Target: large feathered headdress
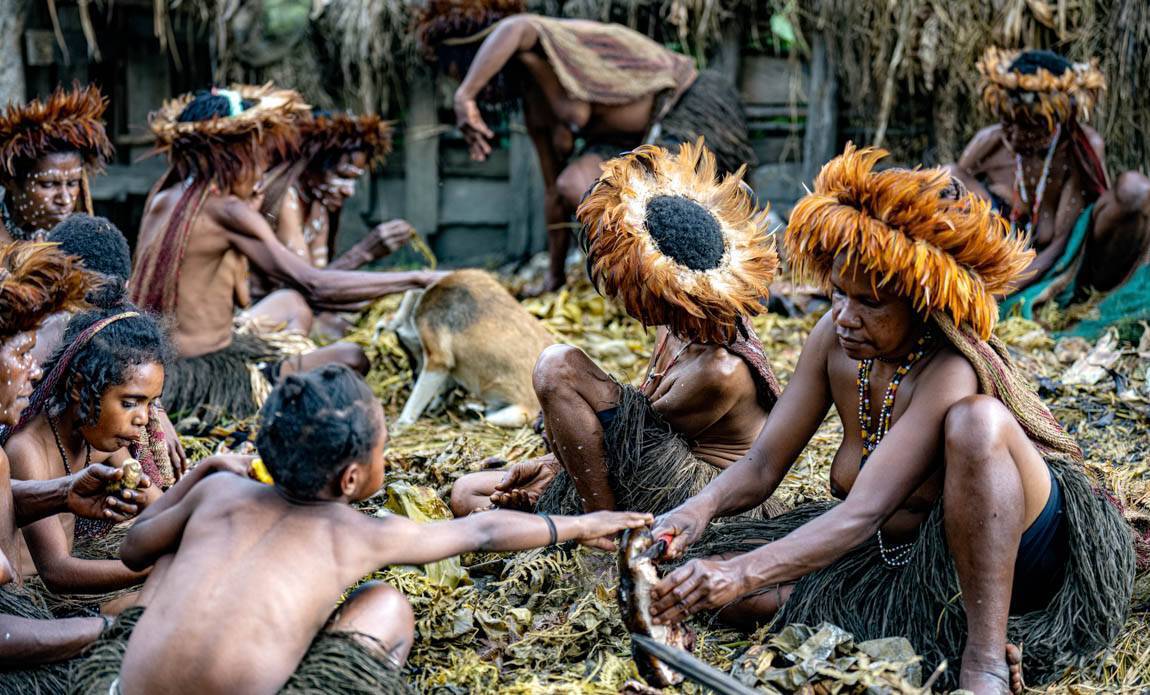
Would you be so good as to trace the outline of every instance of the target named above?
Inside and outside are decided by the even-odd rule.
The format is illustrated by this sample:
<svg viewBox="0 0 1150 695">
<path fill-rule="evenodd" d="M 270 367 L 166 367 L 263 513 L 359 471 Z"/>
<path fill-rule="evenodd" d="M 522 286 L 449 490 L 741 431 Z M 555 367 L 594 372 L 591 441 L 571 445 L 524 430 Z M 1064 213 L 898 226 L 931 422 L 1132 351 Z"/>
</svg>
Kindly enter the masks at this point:
<svg viewBox="0 0 1150 695">
<path fill-rule="evenodd" d="M 727 343 L 735 339 L 740 317 L 761 313 L 777 266 L 777 255 L 767 229 L 768 209 L 756 209 L 753 197 L 742 180 L 743 170 L 717 179 L 715 156 L 703 147 L 701 138 L 696 144 L 684 143 L 675 156 L 659 146 L 646 145 L 603 164 L 603 173 L 579 207 L 577 215 L 584 228 L 588 272 L 600 292 L 621 302 L 628 314 L 649 326 L 665 325 L 679 337 L 705 342 Z"/>
<path fill-rule="evenodd" d="M 502 18 L 525 11 L 524 0 L 429 0 L 425 7 L 416 13 L 414 34 L 427 60 L 443 59 L 440 50 L 445 42 L 449 45 L 463 43 L 472 44 L 476 48 L 488 29 Z"/>
<path fill-rule="evenodd" d="M 878 286 L 888 286 L 911 300 L 915 309 L 925 315 L 938 311 L 949 316 L 955 324 L 968 326 L 984 339 L 988 338 L 998 318 L 996 298 L 1008 292 L 1033 257 L 1026 237 L 1012 231 L 1008 223 L 990 209 L 990 203 L 964 191 L 955 195 L 951 177 L 944 168 L 873 171 L 877 162 L 888 155 L 884 149 L 857 149 L 849 143 L 844 153 L 826 164 L 816 179 L 814 191 L 801 199 L 792 212 L 784 239 L 789 261 L 798 275 L 828 286 L 832 266 L 837 255 L 845 254 L 847 263 L 872 273 Z"/>
<path fill-rule="evenodd" d="M 33 161 L 47 154 L 65 151 L 77 151 L 88 168 L 99 171 L 113 154 L 114 148 L 106 133 L 103 118 L 108 102 L 94 85 L 82 88 L 77 85 L 67 91 L 59 87 L 45 100 L 35 99 L 24 105 L 10 104 L 0 117 L 0 173 L 10 178 L 16 178 L 21 174 L 17 170 L 21 162 Z"/>
<path fill-rule="evenodd" d="M 44 318 L 55 312 L 85 308 L 84 297 L 97 283 L 95 276 L 85 271 L 76 259 L 60 250 L 55 244 L 23 242 L 0 243 L 0 343 L 18 333 L 36 329 Z"/>
<path fill-rule="evenodd" d="M 165 102 L 162 108 L 150 115 L 149 125 L 156 138 L 156 152 L 167 155 L 177 179 L 193 176 L 207 176 L 223 190 L 229 190 L 236 181 L 263 172 L 254 172 L 261 152 L 269 161 L 289 159 L 298 151 L 299 138 L 298 121 L 309 113 L 309 108 L 297 92 L 285 89 L 278 89 L 269 83 L 263 86 L 235 85 L 219 93 L 226 95 L 239 95 L 233 114 L 197 120 L 181 120 L 181 115 L 197 96 L 191 93 Z"/>
<path fill-rule="evenodd" d="M 1024 115 L 1045 120 L 1051 130 L 1059 123 L 1065 123 L 1073 119 L 1083 122 L 1088 121 L 1100 92 L 1106 89 L 1105 80 L 1095 59 L 1087 63 L 1071 63 L 1064 58 L 1048 51 L 1029 51 L 1005 50 L 992 47 L 987 49 L 977 66 L 983 80 L 982 95 L 984 103 L 994 116 L 1002 120 L 1015 120 Z"/>
<path fill-rule="evenodd" d="M 392 124 L 373 114 L 358 116 L 346 113 L 320 113 L 300 122 L 301 148 L 303 155 L 311 162 L 325 162 L 344 153 L 357 151 L 366 153 L 369 169 L 375 169 L 383 165 L 392 148 Z"/>
</svg>

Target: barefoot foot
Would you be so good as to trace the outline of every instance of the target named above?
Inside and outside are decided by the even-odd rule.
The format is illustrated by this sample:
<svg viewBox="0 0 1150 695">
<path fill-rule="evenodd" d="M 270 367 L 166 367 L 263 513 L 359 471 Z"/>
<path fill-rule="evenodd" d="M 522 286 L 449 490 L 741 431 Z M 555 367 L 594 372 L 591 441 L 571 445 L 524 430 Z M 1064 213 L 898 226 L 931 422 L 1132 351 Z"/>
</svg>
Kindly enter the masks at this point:
<svg viewBox="0 0 1150 695">
<path fill-rule="evenodd" d="M 1012 644 L 1007 644 L 1006 649 L 1006 661 L 1009 668 L 1010 676 L 1010 690 L 1015 695 L 1021 695 L 1025 687 L 1023 679 L 1022 668 L 1022 652 L 1020 648 Z"/>
</svg>

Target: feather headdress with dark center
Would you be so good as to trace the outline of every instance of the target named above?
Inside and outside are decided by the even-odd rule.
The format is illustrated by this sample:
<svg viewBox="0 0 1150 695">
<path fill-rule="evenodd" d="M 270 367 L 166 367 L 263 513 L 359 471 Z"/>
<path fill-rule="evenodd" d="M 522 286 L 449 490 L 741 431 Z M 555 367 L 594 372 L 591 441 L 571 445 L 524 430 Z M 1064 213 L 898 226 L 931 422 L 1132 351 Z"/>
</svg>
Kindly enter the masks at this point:
<svg viewBox="0 0 1150 695">
<path fill-rule="evenodd" d="M 56 152 L 74 151 L 79 152 L 85 166 L 94 171 L 100 171 L 115 151 L 106 133 L 103 116 L 107 106 L 107 100 L 94 85 L 82 88 L 77 85 L 70 90 L 58 88 L 45 100 L 35 99 L 24 105 L 10 104 L 0 116 L 0 173 L 10 178 L 18 178 L 22 172 L 16 170 L 25 163 Z"/>
<path fill-rule="evenodd" d="M 316 114 L 299 124 L 302 154 L 312 162 L 321 164 L 348 152 L 362 152 L 366 154 L 368 169 L 375 169 L 383 165 L 392 148 L 392 124 L 373 114 L 358 116 L 345 113 Z"/>
<path fill-rule="evenodd" d="M 22 242 L 0 243 L 0 343 L 18 333 L 36 329 L 44 318 L 54 313 L 85 308 L 84 298 L 97 284 L 95 276 L 85 271 L 76 259 L 60 250 L 56 244 Z"/>
<path fill-rule="evenodd" d="M 167 156 L 177 180 L 193 177 L 209 177 L 221 190 L 228 191 L 236 182 L 264 173 L 256 170 L 263 154 L 265 165 L 272 161 L 289 159 L 298 152 L 299 138 L 298 121 L 308 115 L 309 107 L 296 91 L 276 88 L 269 83 L 263 86 L 235 85 L 230 87 L 248 106 L 236 114 L 197 121 L 181 121 L 180 116 L 197 95 L 189 94 L 165 102 L 162 108 L 150 115 L 149 126 L 156 138 L 156 151 Z"/>
<path fill-rule="evenodd" d="M 603 164 L 603 173 L 579 207 L 577 215 L 583 226 L 588 272 L 601 293 L 620 302 L 629 314 L 648 326 L 666 325 L 677 336 L 702 342 L 729 343 L 736 337 L 740 317 L 760 314 L 777 267 L 777 256 L 767 228 L 768 208 L 758 209 L 740 171 L 717 179 L 715 157 L 700 142 L 684 143 L 675 156 L 659 146 L 646 145 Z"/>
<path fill-rule="evenodd" d="M 1049 52 L 1008 50 L 991 47 L 987 49 L 977 66 L 983 80 L 982 97 L 984 103 L 994 116 L 1002 120 L 1012 121 L 1027 117 L 1044 120 L 1052 131 L 1057 123 L 1065 123 L 1073 119 L 1087 123 L 1100 92 L 1106 89 L 1105 79 L 1095 58 L 1088 63 L 1072 63 Z M 1037 57 L 1033 62 L 1025 59 Z"/>
<path fill-rule="evenodd" d="M 996 297 L 1007 294 L 1033 257 L 1026 237 L 1011 231 L 1009 224 L 991 209 L 989 202 L 964 191 L 956 194 L 950 174 L 943 169 L 873 171 L 876 163 L 889 154 L 882 149 L 857 149 L 849 143 L 844 153 L 828 162 L 815 180 L 814 191 L 800 200 L 792 212 L 783 242 L 795 273 L 828 287 L 835 257 L 845 253 L 847 264 L 872 273 L 877 287 L 888 286 L 911 301 L 916 310 L 926 316 L 938 311 L 949 316 L 955 324 L 968 326 L 984 340 L 989 337 L 998 317 Z"/>
</svg>

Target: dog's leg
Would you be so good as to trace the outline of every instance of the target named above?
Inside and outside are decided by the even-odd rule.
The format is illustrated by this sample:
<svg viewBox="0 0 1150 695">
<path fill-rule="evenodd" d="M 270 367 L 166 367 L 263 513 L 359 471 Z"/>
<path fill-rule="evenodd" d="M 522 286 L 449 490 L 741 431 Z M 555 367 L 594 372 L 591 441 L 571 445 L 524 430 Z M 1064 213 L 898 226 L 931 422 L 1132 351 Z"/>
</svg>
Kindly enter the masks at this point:
<svg viewBox="0 0 1150 695">
<path fill-rule="evenodd" d="M 396 422 L 396 426 L 405 426 L 413 424 L 422 414 L 432 400 L 442 392 L 447 383 L 450 376 L 448 372 L 424 370 L 419 375 L 414 385 L 410 396 Z"/>
<path fill-rule="evenodd" d="M 491 424 L 498 427 L 511 428 L 517 428 L 525 426 L 530 422 L 532 415 L 524 407 L 517 405 L 510 405 L 490 413 L 486 415 L 486 420 Z"/>
</svg>

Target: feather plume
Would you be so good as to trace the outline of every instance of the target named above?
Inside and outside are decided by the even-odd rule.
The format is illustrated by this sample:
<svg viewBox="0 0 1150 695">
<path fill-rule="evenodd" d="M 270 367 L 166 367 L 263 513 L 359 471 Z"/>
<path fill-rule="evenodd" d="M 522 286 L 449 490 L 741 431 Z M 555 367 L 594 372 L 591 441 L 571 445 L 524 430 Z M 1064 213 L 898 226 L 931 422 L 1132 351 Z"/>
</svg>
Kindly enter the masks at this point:
<svg viewBox="0 0 1150 695">
<path fill-rule="evenodd" d="M 967 192 L 953 199 L 950 175 L 943 169 L 874 171 L 875 165 L 888 154 L 885 150 L 869 148 L 859 150 L 849 143 L 844 153 L 826 164 L 816 179 L 814 191 L 800 200 L 794 209 L 785 234 L 784 245 L 796 274 L 827 286 L 835 256 L 845 252 L 848 263 L 863 268 L 874 276 L 877 287 L 889 286 L 912 301 L 914 308 L 925 316 L 941 311 L 959 325 L 968 325 L 984 339 L 988 338 L 998 318 L 996 297 L 1008 294 L 1033 257 L 1028 238 L 1012 231 L 1006 221 L 991 210 L 989 203 Z"/>
<path fill-rule="evenodd" d="M 56 244 L 22 242 L 0 243 L 0 342 L 19 333 L 36 329 L 44 318 L 54 313 L 86 308 L 84 297 L 97 285 L 96 277 L 84 271 L 75 258 L 58 249 Z"/>
<path fill-rule="evenodd" d="M 75 84 L 71 90 L 57 89 L 45 100 L 35 99 L 23 105 L 10 104 L 0 116 L 0 170 L 6 177 L 17 178 L 22 163 L 34 161 L 47 154 L 63 151 L 78 151 L 89 170 L 100 171 L 114 152 L 114 148 L 106 133 L 103 118 L 108 102 L 95 86 L 81 87 Z"/>
<path fill-rule="evenodd" d="M 287 160 L 297 155 L 299 146 L 299 121 L 308 115 L 309 107 L 295 90 L 275 89 L 270 83 L 262 86 L 234 85 L 228 88 L 235 91 L 244 99 L 256 102 L 253 106 L 233 116 L 181 122 L 179 116 L 196 95 L 188 94 L 165 102 L 163 107 L 149 116 L 149 126 L 156 137 L 155 153 L 166 155 L 178 179 L 207 175 L 223 190 L 230 190 L 235 182 L 252 176 L 263 153 L 267 162 Z"/>
<path fill-rule="evenodd" d="M 392 148 L 393 124 L 373 114 L 358 116 L 345 113 L 315 116 L 300 123 L 301 148 L 303 155 L 311 161 L 323 161 L 347 152 L 364 152 L 367 156 L 369 169 L 377 169 L 383 165 Z"/>
<path fill-rule="evenodd" d="M 703 342 L 728 343 L 735 338 L 739 317 L 760 314 L 779 261 L 767 229 L 769 208 L 757 209 L 739 170 L 718 180 L 715 156 L 703 146 L 701 138 L 696 144 L 684 143 L 675 156 L 659 146 L 646 145 L 603 164 L 603 173 L 579 207 L 576 215 L 583 226 L 590 278 L 602 294 L 619 301 L 630 315 L 648 326 L 666 325 L 675 335 Z M 719 223 L 725 249 L 717 267 L 694 271 L 661 252 L 648 229 L 647 203 L 657 196 L 680 196 L 700 205 Z"/>
<path fill-rule="evenodd" d="M 1081 122 L 1088 122 L 1092 111 L 1100 93 L 1106 89 L 1105 78 L 1099 69 L 1097 58 L 1087 63 L 1075 63 L 1061 75 L 1055 75 L 1045 68 L 1038 68 L 1033 74 L 1026 74 L 1010 69 L 1022 51 L 989 47 L 977 65 L 983 80 L 982 97 L 984 104 L 997 119 L 1013 121 L 1025 114 L 1043 119 L 1052 131 L 1057 123 L 1065 123 L 1074 118 Z M 1033 98 L 1028 104 L 1015 96 L 1021 92 L 1033 93 Z"/>
</svg>

